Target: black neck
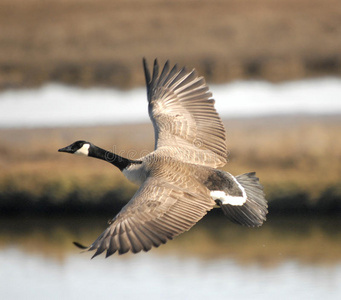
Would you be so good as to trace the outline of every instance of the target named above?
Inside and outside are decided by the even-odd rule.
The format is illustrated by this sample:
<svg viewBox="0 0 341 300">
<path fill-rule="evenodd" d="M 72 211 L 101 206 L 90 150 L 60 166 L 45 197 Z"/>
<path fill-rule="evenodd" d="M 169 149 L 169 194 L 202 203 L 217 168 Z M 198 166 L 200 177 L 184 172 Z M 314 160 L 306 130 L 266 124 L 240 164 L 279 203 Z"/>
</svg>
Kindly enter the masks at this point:
<svg viewBox="0 0 341 300">
<path fill-rule="evenodd" d="M 123 157 L 122 157 L 116 154 L 93 145 L 92 146 L 89 150 L 89 156 L 97 158 L 108 162 L 114 165 L 122 171 L 124 169 L 132 163 L 136 162 Z"/>
</svg>

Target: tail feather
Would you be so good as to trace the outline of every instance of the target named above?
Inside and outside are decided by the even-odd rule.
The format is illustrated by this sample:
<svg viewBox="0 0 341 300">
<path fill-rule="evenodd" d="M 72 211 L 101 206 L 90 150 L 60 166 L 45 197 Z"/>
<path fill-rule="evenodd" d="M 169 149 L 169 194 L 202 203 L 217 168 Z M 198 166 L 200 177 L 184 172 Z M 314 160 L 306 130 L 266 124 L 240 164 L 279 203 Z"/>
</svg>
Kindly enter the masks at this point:
<svg viewBox="0 0 341 300">
<path fill-rule="evenodd" d="M 239 206 L 228 204 L 220 204 L 221 207 L 225 215 L 232 221 L 239 224 L 248 226 L 250 227 L 261 226 L 266 219 L 266 215 L 268 212 L 267 207 L 267 202 L 263 190 L 263 186 L 259 182 L 259 178 L 255 176 L 255 171 L 250 173 L 246 173 L 235 177 L 239 183 L 245 190 L 247 196 L 247 200 L 243 205 Z"/>
</svg>

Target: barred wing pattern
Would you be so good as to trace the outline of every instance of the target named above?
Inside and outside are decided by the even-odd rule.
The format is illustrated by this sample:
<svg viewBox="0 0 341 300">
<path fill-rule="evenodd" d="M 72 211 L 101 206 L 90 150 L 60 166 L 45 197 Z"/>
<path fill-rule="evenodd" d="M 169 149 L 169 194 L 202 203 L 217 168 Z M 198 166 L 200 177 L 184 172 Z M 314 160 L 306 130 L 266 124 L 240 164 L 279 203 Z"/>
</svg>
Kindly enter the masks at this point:
<svg viewBox="0 0 341 300">
<path fill-rule="evenodd" d="M 168 60 L 166 63 L 160 75 L 159 74 L 159 68 L 157 60 L 154 61 L 153 73 L 151 77 L 145 58 L 143 61 L 147 87 L 147 94 L 149 105 L 149 114 L 154 126 L 155 136 L 155 149 L 163 150 L 163 155 L 169 155 L 182 161 L 214 167 L 222 166 L 226 164 L 227 155 L 225 129 L 221 120 L 214 107 L 214 101 L 208 87 L 205 82 L 204 78 L 198 76 L 195 70 L 188 72 L 185 68 L 178 70 L 176 65 L 170 70 Z"/>
<path fill-rule="evenodd" d="M 136 253 L 142 251 L 148 251 L 153 247 L 157 247 L 161 244 L 165 243 L 170 239 L 188 230 L 204 216 L 208 210 L 212 209 L 215 203 L 209 196 L 203 188 L 194 181 L 188 182 L 193 186 L 198 186 L 191 193 L 186 189 L 162 179 L 158 178 L 149 177 L 142 185 L 131 200 L 112 221 L 110 225 L 87 250 L 96 250 L 94 257 L 105 251 L 107 257 L 118 251 L 119 255 L 129 251 Z M 185 178 L 187 184 L 189 179 Z"/>
</svg>

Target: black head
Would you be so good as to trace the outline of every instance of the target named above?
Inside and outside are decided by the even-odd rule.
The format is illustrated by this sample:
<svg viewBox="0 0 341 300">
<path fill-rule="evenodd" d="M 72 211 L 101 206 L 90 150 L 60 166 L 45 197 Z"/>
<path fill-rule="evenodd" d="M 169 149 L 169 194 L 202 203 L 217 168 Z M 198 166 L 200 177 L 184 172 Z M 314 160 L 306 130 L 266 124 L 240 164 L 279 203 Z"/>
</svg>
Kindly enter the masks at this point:
<svg viewBox="0 0 341 300">
<path fill-rule="evenodd" d="M 91 146 L 91 143 L 84 141 L 80 140 L 82 141 L 77 141 L 66 147 L 62 148 L 57 151 L 62 152 L 64 152 L 74 154 L 89 156 L 89 150 Z"/>
</svg>

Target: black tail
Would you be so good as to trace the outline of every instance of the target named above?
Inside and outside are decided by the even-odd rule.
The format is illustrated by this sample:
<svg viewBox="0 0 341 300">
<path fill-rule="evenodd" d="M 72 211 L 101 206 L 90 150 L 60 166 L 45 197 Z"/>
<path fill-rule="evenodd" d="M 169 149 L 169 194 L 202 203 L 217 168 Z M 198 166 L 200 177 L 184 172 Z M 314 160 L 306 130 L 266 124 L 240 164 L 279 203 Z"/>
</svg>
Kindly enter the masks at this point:
<svg viewBox="0 0 341 300">
<path fill-rule="evenodd" d="M 221 207 L 225 215 L 232 221 L 239 224 L 248 226 L 250 227 L 261 226 L 266 219 L 266 215 L 268 212 L 267 207 L 267 202 L 263 190 L 263 186 L 259 182 L 259 178 L 255 176 L 255 171 L 250 173 L 246 173 L 235 177 L 240 185 L 244 188 L 247 196 L 247 200 L 243 205 L 239 206 L 227 204 L 224 205 L 220 204 Z"/>
</svg>

